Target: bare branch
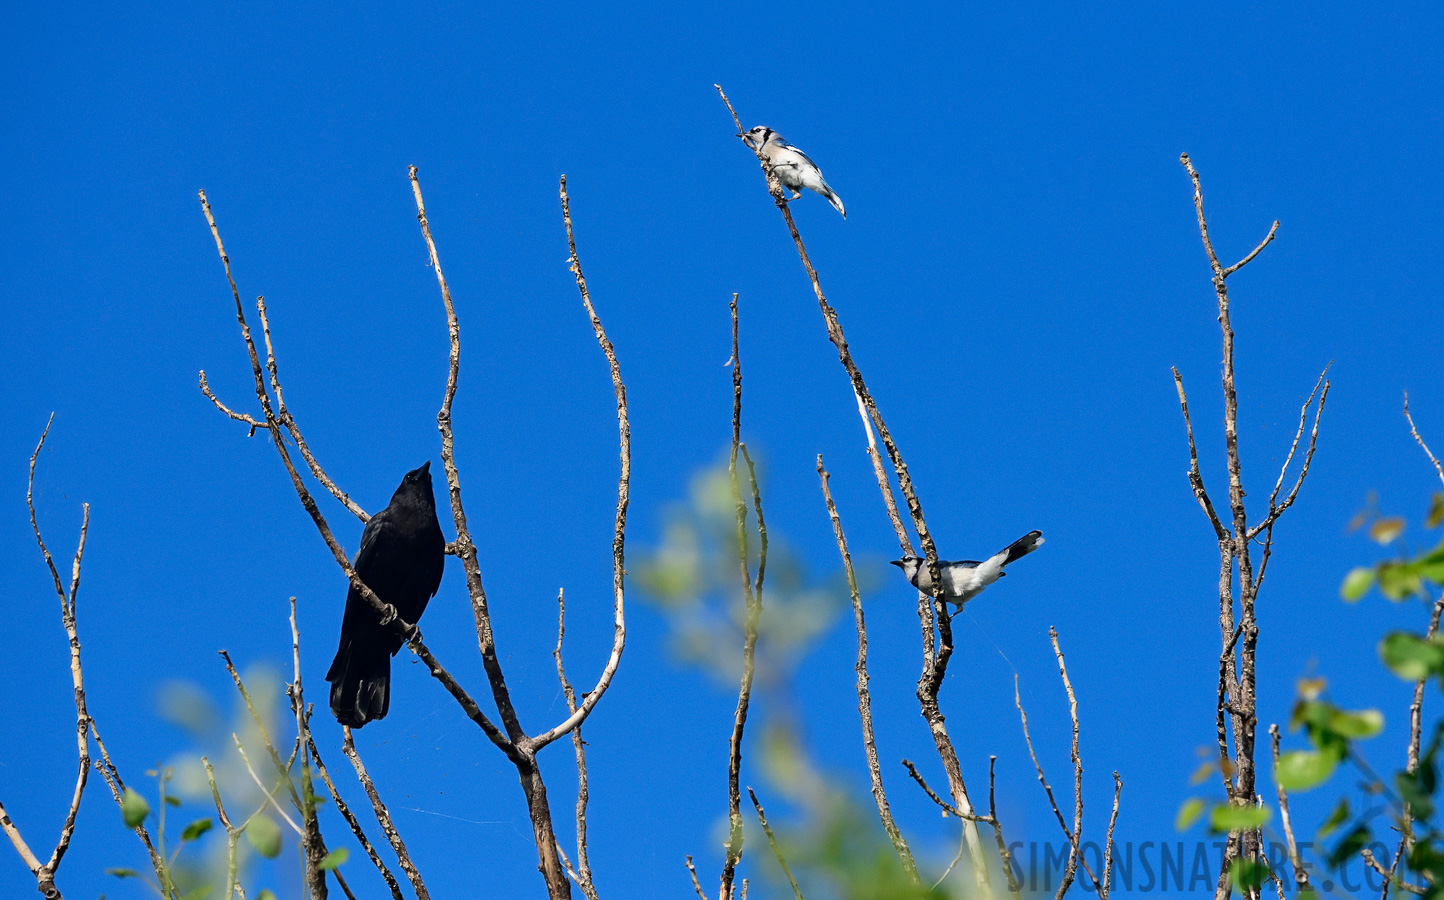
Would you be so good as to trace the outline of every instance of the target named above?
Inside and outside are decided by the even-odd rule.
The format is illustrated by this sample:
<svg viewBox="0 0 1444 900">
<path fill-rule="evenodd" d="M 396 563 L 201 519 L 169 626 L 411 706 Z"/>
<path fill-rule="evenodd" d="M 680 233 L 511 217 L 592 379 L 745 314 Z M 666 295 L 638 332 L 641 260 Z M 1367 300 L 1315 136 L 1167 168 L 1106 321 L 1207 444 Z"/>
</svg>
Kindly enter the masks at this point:
<svg viewBox="0 0 1444 900">
<path fill-rule="evenodd" d="M 199 374 L 199 386 L 202 393 L 224 414 L 234 420 L 239 421 L 250 426 L 248 437 L 253 437 L 257 429 L 267 428 L 266 422 L 258 421 L 248 414 L 235 412 L 224 404 L 213 392 L 208 383 L 205 371 L 201 370 Z"/>
<path fill-rule="evenodd" d="M 1079 724 L 1076 699 L 1066 668 L 1055 627 L 1050 626 L 1049 635 L 1059 667 L 1061 677 L 1069 703 L 1069 708 L 1072 730 L 1071 757 L 1074 769 L 1075 806 L 1070 854 L 1056 898 L 1061 900 L 1073 878 L 1079 856 L 1083 807 L 1082 782 L 1083 771 L 1079 749 Z"/>
<path fill-rule="evenodd" d="M 26 501 L 33 533 L 50 574 L 61 605 L 61 618 L 68 640 L 74 704 L 76 709 L 76 734 L 78 758 L 77 777 L 60 835 L 48 862 L 40 863 L 22 838 L 18 828 L 0 806 L 0 824 L 26 865 L 36 877 L 38 891 L 48 898 L 59 898 L 61 894 L 54 884 L 55 875 L 72 839 L 76 820 L 90 771 L 89 737 L 91 721 L 87 708 L 76 616 L 76 609 L 82 562 L 87 539 L 90 508 L 88 503 L 82 504 L 82 522 L 67 590 L 42 536 L 33 500 L 35 469 L 54 417 L 52 412 L 29 460 Z"/>
<path fill-rule="evenodd" d="M 1116 770 L 1113 774 L 1115 785 L 1115 794 L 1109 824 L 1106 835 L 1103 868 L 1103 880 L 1102 889 L 1099 894 L 1099 900 L 1107 900 L 1111 891 L 1111 878 L 1114 844 L 1114 831 L 1118 815 L 1122 784 L 1119 774 Z"/>
<path fill-rule="evenodd" d="M 1190 467 L 1188 475 L 1196 500 L 1205 512 L 1216 533 L 1219 540 L 1227 540 L 1227 530 L 1220 520 L 1203 483 L 1198 461 L 1196 446 L 1181 375 L 1176 367 L 1172 370 L 1186 426 L 1190 456 Z"/>
<path fill-rule="evenodd" d="M 1280 224 L 1279 220 L 1274 220 L 1265 238 L 1248 254 L 1241 260 L 1223 271 L 1223 276 L 1227 277 L 1250 262 L 1274 239 Z"/>
<path fill-rule="evenodd" d="M 100 752 L 101 759 L 92 763 L 93 767 L 102 774 L 118 807 L 122 805 L 125 786 L 117 768 L 113 763 L 98 730 L 95 720 L 91 719 L 89 723 L 91 733 Z M 165 862 L 156 849 L 145 825 L 142 821 L 133 830 L 144 846 L 158 877 L 164 880 L 166 869 Z"/>
<path fill-rule="evenodd" d="M 282 425 L 271 405 L 259 356 L 248 326 L 217 226 L 203 190 L 200 194 L 201 204 L 215 241 L 232 290 L 243 340 L 246 345 L 267 428 L 297 495 L 350 584 L 380 614 L 382 623 L 387 623 L 405 639 L 407 645 L 427 667 L 431 675 L 439 681 L 462 707 L 467 716 L 479 725 L 493 743 L 510 755 L 515 751 L 510 742 L 487 718 L 467 693 L 439 663 L 422 641 L 419 628 L 400 619 L 394 607 L 382 601 L 357 575 L 343 549 L 335 538 L 289 455 L 282 433 Z"/>
<path fill-rule="evenodd" d="M 706 895 L 700 884 L 691 856 L 689 854 L 686 858 L 686 864 L 696 895 L 702 900 L 708 900 Z"/>
<path fill-rule="evenodd" d="M 873 727 L 867 665 L 867 637 L 865 620 L 854 570 L 840 518 L 829 487 L 829 475 L 823 464 L 822 454 L 817 455 L 817 469 L 826 506 L 843 564 L 855 621 L 858 643 L 857 661 L 855 667 L 859 711 L 862 727 L 865 755 L 871 781 L 872 793 L 881 822 L 898 855 L 905 872 L 912 881 L 918 881 L 917 867 L 911 852 L 892 815 L 882 780 Z"/>
<path fill-rule="evenodd" d="M 1388 884 L 1392 884 L 1409 893 L 1416 895 L 1422 895 L 1426 889 L 1396 879 L 1392 870 L 1385 870 L 1368 847 L 1361 850 L 1361 855 L 1365 862 L 1379 874 L 1386 879 L 1386 890 Z"/>
<path fill-rule="evenodd" d="M 389 811 L 380 797 L 355 748 L 350 728 L 343 726 L 343 751 L 350 761 L 371 803 L 379 824 L 397 856 L 401 867 L 410 882 L 418 900 L 430 900 L 426 886 L 410 857 L 405 845 L 391 818 Z"/>
<path fill-rule="evenodd" d="M 577 868 L 573 870 L 563 851 L 558 851 L 569 874 L 590 900 L 598 900 L 589 865 L 586 812 L 589 797 L 588 776 L 584 743 L 580 723 L 571 732 L 578 775 L 578 789 L 576 807 L 576 830 Z M 565 673 L 562 654 L 563 641 L 565 632 L 565 602 L 563 590 L 558 591 L 558 635 L 556 647 L 553 652 L 558 676 L 569 711 L 575 713 L 578 709 L 574 690 Z"/>
<path fill-rule="evenodd" d="M 1296 842 L 1292 827 L 1287 794 L 1282 784 L 1278 784 L 1275 777 L 1280 814 L 1281 826 L 1285 836 L 1289 858 L 1299 891 L 1312 891 L 1310 881 Z M 1280 734 L 1277 724 L 1271 724 L 1268 730 L 1271 737 L 1273 766 L 1277 772 L 1280 755 Z"/>
<path fill-rule="evenodd" d="M 758 576 L 755 586 L 749 569 L 746 524 L 747 508 L 741 492 L 737 463 L 739 451 L 746 456 L 746 450 L 740 439 L 742 399 L 742 381 L 737 300 L 735 295 L 730 306 L 733 340 L 733 434 L 729 457 L 729 482 L 736 515 L 736 534 L 741 582 L 743 587 L 746 613 L 744 627 L 743 666 L 728 756 L 729 833 L 725 846 L 725 855 L 718 900 L 731 900 L 736 867 L 742 856 L 744 837 L 743 824 L 740 812 L 740 774 L 743 737 L 750 704 L 750 697 L 755 668 L 754 657 L 762 605 L 761 588 L 766 562 L 766 534 L 755 473 L 752 468 L 750 457 L 746 457 L 752 489 L 760 539 Z"/>
<path fill-rule="evenodd" d="M 291 436 L 314 477 L 349 511 L 364 523 L 371 517 L 330 479 L 313 455 L 297 424 L 288 411 L 283 397 L 276 359 L 272 343 L 266 308 L 263 297 L 258 297 L 256 303 L 261 324 L 271 386 L 277 400 L 277 420 Z"/>
<path fill-rule="evenodd" d="M 531 745 L 539 748 L 581 724 L 604 695 L 619 665 L 625 642 L 625 530 L 628 507 L 631 465 L 630 452 L 630 432 L 626 393 L 615 351 L 592 304 L 576 248 L 566 187 L 566 178 L 562 176 L 560 191 L 564 224 L 568 242 L 570 268 L 575 277 L 582 301 L 609 366 L 617 407 L 620 449 L 620 470 L 613 545 L 614 636 L 612 650 L 595 687 L 584 696 L 582 704 L 572 711 L 567 720 L 532 739 Z"/>
<path fill-rule="evenodd" d="M 42 865 L 25 842 L 18 828 L 13 822 L 4 808 L 3 803 L 0 803 L 0 825 L 31 873 L 38 876 Z M 54 896 L 59 896 L 57 891 Z"/>
<path fill-rule="evenodd" d="M 346 821 L 361 845 L 386 882 L 394 900 L 404 900 L 397 881 L 389 868 L 381 858 L 365 834 L 359 822 L 337 790 L 321 758 L 312 735 L 307 735 L 307 745 L 312 759 L 337 809 Z"/>
<path fill-rule="evenodd" d="M 1411 434 L 1424 452 L 1435 469 L 1442 482 L 1444 482 L 1444 468 L 1429 448 L 1420 435 L 1409 411 L 1407 390 L 1404 394 L 1404 402 L 1403 409 L 1405 417 L 1409 425 Z"/>
<path fill-rule="evenodd" d="M 1248 530 L 1250 540 L 1266 529 L 1270 529 L 1280 516 L 1293 504 L 1309 471 L 1313 455 L 1316 448 L 1320 420 L 1329 389 L 1329 382 L 1324 380 L 1329 367 L 1327 366 L 1301 409 L 1299 426 L 1280 472 L 1279 477 L 1269 499 L 1269 512 L 1263 521 Z M 1276 503 L 1289 465 L 1294 457 L 1306 426 L 1307 412 L 1321 386 L 1322 390 L 1304 460 L 1296 481 L 1282 503 Z M 1261 562 L 1259 575 L 1256 583 L 1261 582 L 1264 566 Z"/>
<path fill-rule="evenodd" d="M 783 855 L 773 832 L 767 822 L 763 808 L 757 798 L 753 790 L 749 785 L 748 794 L 753 804 L 760 824 L 779 863 L 782 870 L 786 876 L 797 900 L 803 900 L 803 896 L 797 883 Z"/>
</svg>

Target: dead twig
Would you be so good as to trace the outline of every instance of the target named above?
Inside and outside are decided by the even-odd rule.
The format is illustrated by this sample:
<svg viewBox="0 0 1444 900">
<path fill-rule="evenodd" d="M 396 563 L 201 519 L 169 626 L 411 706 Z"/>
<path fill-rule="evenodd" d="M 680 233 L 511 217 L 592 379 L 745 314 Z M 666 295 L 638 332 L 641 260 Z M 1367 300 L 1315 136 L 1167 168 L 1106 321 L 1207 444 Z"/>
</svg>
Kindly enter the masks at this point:
<svg viewBox="0 0 1444 900">
<path fill-rule="evenodd" d="M 61 620 L 67 636 L 70 654 L 70 668 L 76 712 L 76 734 L 78 757 L 77 777 L 60 835 L 48 860 L 42 863 L 24 840 L 18 827 L 0 804 L 0 826 L 27 867 L 36 878 L 38 891 L 49 900 L 62 897 L 54 882 L 55 876 L 72 839 L 76 819 L 90 772 L 89 734 L 92 720 L 88 714 L 76 617 L 76 609 L 82 561 L 88 532 L 90 506 L 82 503 L 82 521 L 68 587 L 64 584 L 41 533 L 33 499 L 35 468 L 54 418 L 52 413 L 29 460 L 26 501 L 33 533 L 50 574 L 61 605 Z"/>
<path fill-rule="evenodd" d="M 865 756 L 871 781 L 872 794 L 883 827 L 898 854 L 901 863 L 910 880 L 918 882 L 918 874 L 915 861 L 905 839 L 893 818 L 882 780 L 873 727 L 867 665 L 867 637 L 865 619 L 853 566 L 839 514 L 830 491 L 828 471 L 824 468 L 822 454 L 817 455 L 817 469 L 826 506 L 843 564 L 855 621 L 858 644 L 857 659 L 855 667 L 858 705 L 862 728 Z"/>
<path fill-rule="evenodd" d="M 375 815 L 381 828 L 397 857 L 401 867 L 419 900 L 430 900 L 427 888 L 414 864 L 385 804 L 381 799 L 354 745 L 350 728 L 343 726 L 343 751 L 352 764 L 358 778 L 370 801 Z"/>
<path fill-rule="evenodd" d="M 559 850 L 564 867 L 589 900 L 598 900 L 589 864 L 588 852 L 586 811 L 589 797 L 588 775 L 584 742 L 579 724 L 571 732 L 578 775 L 578 788 L 576 806 L 576 834 L 577 866 L 573 868 L 565 853 Z M 558 635 L 556 647 L 553 652 L 559 681 L 570 713 L 575 713 L 578 709 L 574 690 L 565 673 L 562 654 L 563 641 L 565 633 L 565 600 L 563 590 L 558 591 Z"/>
<path fill-rule="evenodd" d="M 1426 455 L 1440 477 L 1441 482 L 1444 482 L 1444 468 L 1424 441 L 1417 429 L 1410 413 L 1408 403 L 1408 395 L 1407 390 L 1404 395 L 1403 411 L 1410 428 L 1410 433 Z"/>
<path fill-rule="evenodd" d="M 803 900 L 803 895 L 783 855 L 773 832 L 766 820 L 764 811 L 753 790 L 749 785 L 748 794 L 753 804 L 760 824 L 783 872 L 786 876 L 794 894 L 796 900 Z"/>
<path fill-rule="evenodd" d="M 739 343 L 739 323 L 737 297 L 735 293 L 730 305 L 733 352 L 733 431 L 729 457 L 729 482 L 736 515 L 736 534 L 741 582 L 743 587 L 746 613 L 744 624 L 743 665 L 733 727 L 729 742 L 728 771 L 729 831 L 719 889 L 719 900 L 732 900 L 736 867 L 742 856 L 744 839 L 743 822 L 740 812 L 740 774 L 743 736 L 749 710 L 751 690 L 755 669 L 755 649 L 762 606 L 762 586 L 767 556 L 767 540 L 755 470 L 740 437 L 742 401 L 742 374 Z M 760 541 L 758 572 L 755 586 L 750 572 L 746 523 L 747 507 L 741 491 L 737 465 L 739 452 L 744 456 L 749 472 Z"/>
</svg>

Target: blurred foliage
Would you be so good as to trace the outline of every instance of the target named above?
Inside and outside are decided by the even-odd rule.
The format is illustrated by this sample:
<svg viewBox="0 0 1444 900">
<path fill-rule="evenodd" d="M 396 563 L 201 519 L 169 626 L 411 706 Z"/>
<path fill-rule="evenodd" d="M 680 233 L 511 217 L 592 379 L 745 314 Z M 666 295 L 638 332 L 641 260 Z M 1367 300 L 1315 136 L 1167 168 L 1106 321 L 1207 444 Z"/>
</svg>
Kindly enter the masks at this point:
<svg viewBox="0 0 1444 900">
<path fill-rule="evenodd" d="M 703 668 L 724 685 L 735 685 L 741 673 L 741 650 L 746 609 L 739 562 L 736 513 L 726 464 L 704 469 L 692 478 L 687 501 L 668 507 L 661 545 L 641 551 L 636 569 L 637 584 L 670 624 L 674 651 L 683 662 Z M 775 528 L 769 530 L 769 545 L 756 656 L 757 687 L 763 690 L 784 686 L 816 640 L 832 628 L 850 604 L 839 560 L 837 573 L 820 580 L 809 579 L 804 566 Z M 740 489 L 747 505 L 747 559 L 749 572 L 756 577 L 760 549 L 755 510 L 751 509 L 752 488 L 745 465 L 738 463 Z M 866 597 L 880 582 L 881 564 L 857 562 L 856 566 L 860 592 Z M 764 493 L 763 511 L 766 516 L 767 499 Z"/>
<path fill-rule="evenodd" d="M 940 888 L 927 887 L 946 867 L 947 859 L 938 862 L 924 885 L 910 883 L 867 795 L 856 797 L 838 787 L 842 780 L 818 770 L 807 749 L 791 704 L 787 702 L 793 677 L 812 646 L 851 608 L 840 559 L 834 574 L 813 580 L 775 527 L 771 529 L 756 657 L 753 712 L 748 725 L 749 760 L 758 764 L 766 786 L 755 784 L 778 840 L 778 847 L 808 900 L 929 900 L 969 896 L 973 892 L 966 864 L 958 867 Z M 745 614 L 736 513 L 727 466 L 723 464 L 700 471 L 691 480 L 687 499 L 669 507 L 661 545 L 641 552 L 636 580 L 653 606 L 668 619 L 678 660 L 708 672 L 724 691 L 735 692 L 741 672 Z M 752 769 L 744 767 L 744 867 L 754 875 L 750 889 L 753 896 L 795 896 L 745 795 Z M 755 579 L 760 547 L 746 466 L 738 463 L 739 487 L 748 507 L 746 525 L 748 571 Z M 882 561 L 862 555 L 853 559 L 862 597 L 875 593 L 886 573 Z M 718 846 L 726 838 L 725 807 L 719 804 Z M 719 741 L 725 740 L 724 723 L 719 723 Z M 764 491 L 763 516 L 770 507 Z M 758 691 L 772 702 L 758 702 Z"/>
<path fill-rule="evenodd" d="M 233 826 L 239 828 L 250 819 L 237 846 L 238 881 L 242 884 L 263 877 L 254 872 L 255 857 L 277 858 L 285 845 L 285 835 L 275 819 L 262 811 L 267 797 L 251 775 L 235 745 L 239 740 L 262 782 L 280 787 L 276 794 L 281 803 L 289 793 L 275 771 L 258 726 L 237 693 L 230 714 L 223 714 L 202 687 L 188 682 L 172 682 L 162 686 L 157 699 L 158 714 L 193 740 L 195 747 L 145 774 L 155 782 L 154 792 L 127 785 L 121 803 L 121 824 L 129 828 L 145 823 L 162 861 L 160 871 L 140 872 L 131 868 L 107 868 L 112 877 L 144 879 L 160 897 L 193 900 L 224 894 L 227 866 L 227 835 L 217 824 L 215 806 L 201 757 L 211 760 L 217 787 Z M 285 758 L 294 744 L 294 724 L 281 675 L 270 667 L 253 667 L 242 676 L 266 732 Z M 179 833 L 174 835 L 175 816 L 167 823 L 167 809 L 186 810 Z M 345 849 L 333 852 L 332 868 L 346 860 Z M 275 896 L 270 890 L 263 890 L 254 896 Z"/>
</svg>

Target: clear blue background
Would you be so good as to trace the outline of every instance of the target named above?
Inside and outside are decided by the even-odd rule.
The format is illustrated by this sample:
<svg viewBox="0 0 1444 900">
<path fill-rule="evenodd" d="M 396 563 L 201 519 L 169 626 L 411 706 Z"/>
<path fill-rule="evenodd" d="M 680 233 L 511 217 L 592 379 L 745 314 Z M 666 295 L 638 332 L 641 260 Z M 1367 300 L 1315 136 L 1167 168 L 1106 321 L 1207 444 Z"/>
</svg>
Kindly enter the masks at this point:
<svg viewBox="0 0 1444 900">
<path fill-rule="evenodd" d="M 630 552 L 658 542 L 666 508 L 728 440 L 727 299 L 742 293 L 748 440 L 765 455 L 767 510 L 815 573 L 838 568 L 812 465 L 823 452 L 854 548 L 881 556 L 895 548 L 870 474 L 851 395 L 783 226 L 711 85 L 722 82 L 748 125 L 769 123 L 816 158 L 849 207 L 847 222 L 810 194 L 793 208 L 861 365 L 910 465 L 944 556 L 980 556 L 1037 527 L 1049 542 L 961 617 L 944 707 L 975 793 L 997 753 L 1001 810 L 1019 838 L 1055 838 L 1011 705 L 1015 666 L 1054 782 L 1067 784 L 1067 715 L 1045 630 L 1059 627 L 1082 709 L 1090 837 L 1100 835 L 1112 769 L 1125 777 L 1121 840 L 1167 840 L 1199 748 L 1211 743 L 1218 646 L 1214 540 L 1187 487 L 1184 437 L 1169 367 L 1186 375 L 1210 488 L 1225 497 L 1215 305 L 1179 152 L 1199 165 L 1219 255 L 1238 259 L 1280 218 L 1279 240 L 1233 281 L 1245 475 L 1256 511 L 1273 483 L 1304 395 L 1329 360 L 1333 382 L 1313 474 L 1282 527 L 1259 610 L 1261 724 L 1286 720 L 1297 675 L 1323 673 L 1341 706 L 1382 705 L 1389 728 L 1367 751 L 1380 768 L 1402 764 L 1408 690 L 1379 666 L 1372 646 L 1390 624 L 1423 625 L 1421 608 L 1338 601 L 1342 573 L 1383 553 L 1345 525 L 1370 492 L 1416 523 L 1436 482 L 1399 415 L 1408 388 L 1420 426 L 1444 450 L 1444 392 L 1439 388 L 1441 19 L 1437 4 L 1009 4 L 878 10 L 873 4 L 680 6 L 356 5 L 330 12 L 283 6 L 12 4 L 0 40 L 4 179 L 0 341 L 0 560 L 9 634 L 0 658 L 0 798 L 38 852 L 53 845 L 74 776 L 73 716 L 58 610 L 23 511 L 24 465 L 50 411 L 57 420 L 37 477 L 36 504 L 53 551 L 68 559 L 83 500 L 94 507 L 79 610 L 92 712 L 128 777 L 194 744 L 156 712 L 160 684 L 191 679 L 229 706 L 219 647 L 244 664 L 287 665 L 286 597 L 299 597 L 310 696 L 319 700 L 345 587 L 267 443 L 219 415 L 195 388 L 197 369 L 237 408 L 255 403 L 230 298 L 194 192 L 209 191 L 244 296 L 267 295 L 290 405 L 331 474 L 368 510 L 383 507 L 402 472 L 439 455 L 434 419 L 444 379 L 446 327 L 404 172 L 416 163 L 465 332 L 457 451 L 502 656 L 526 724 L 535 731 L 562 714 L 550 660 L 556 588 L 572 597 L 570 670 L 584 684 L 606 658 L 616 447 L 610 384 L 566 267 L 555 182 L 569 174 L 582 259 L 630 388 L 635 462 Z M 593 864 L 604 896 L 673 897 L 686 893 L 684 852 L 715 886 L 732 693 L 672 659 L 664 620 L 631 592 L 629 647 L 613 690 L 590 723 Z M 358 736 L 436 897 L 542 895 L 515 773 L 419 666 L 400 656 L 391 716 Z M 912 692 L 918 666 L 913 595 L 896 577 L 870 602 L 879 744 L 901 822 L 931 864 L 947 860 L 956 833 L 902 777 L 901 755 L 942 779 Z M 818 762 L 865 798 L 845 619 L 799 669 L 797 693 Z M 144 897 L 101 870 L 145 861 L 97 780 L 59 879 L 68 896 Z M 475 692 L 483 688 L 460 570 L 453 563 L 424 623 L 431 646 Z M 543 756 L 560 831 L 569 835 L 571 753 L 563 743 Z M 26 897 L 34 882 L 8 848 L 0 853 L 0 894 Z M 328 502 L 331 522 L 352 548 L 360 525 Z M 1325 798 L 1300 797 L 1298 817 L 1312 830 Z M 351 881 L 373 896 L 382 886 L 355 858 Z M 334 766 L 340 736 L 317 717 Z"/>
</svg>

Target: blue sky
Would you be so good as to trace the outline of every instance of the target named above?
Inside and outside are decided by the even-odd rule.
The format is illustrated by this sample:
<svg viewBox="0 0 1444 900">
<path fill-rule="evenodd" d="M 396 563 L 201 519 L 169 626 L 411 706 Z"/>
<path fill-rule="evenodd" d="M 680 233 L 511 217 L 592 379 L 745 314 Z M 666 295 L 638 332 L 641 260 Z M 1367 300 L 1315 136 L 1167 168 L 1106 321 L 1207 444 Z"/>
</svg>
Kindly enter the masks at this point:
<svg viewBox="0 0 1444 900">
<path fill-rule="evenodd" d="M 1059 627 L 1081 707 L 1091 829 L 1099 826 L 1113 768 L 1126 779 L 1120 836 L 1166 841 L 1200 747 L 1210 742 L 1217 647 L 1214 541 L 1186 485 L 1186 448 L 1169 366 L 1186 376 L 1209 485 L 1223 496 L 1219 338 L 1180 150 L 1199 166 L 1219 255 L 1236 260 L 1281 219 L 1278 241 L 1233 280 L 1245 477 L 1257 504 L 1271 487 L 1304 396 L 1328 361 L 1333 382 L 1313 475 L 1282 527 L 1261 606 L 1260 718 L 1286 721 L 1297 675 L 1320 672 L 1342 706 L 1381 705 L 1389 727 L 1367 750 L 1383 768 L 1401 762 L 1408 691 L 1376 662 L 1377 636 L 1424 619 L 1420 608 L 1338 601 L 1342 573 L 1383 552 L 1345 526 L 1369 493 L 1417 524 L 1437 483 L 1399 415 L 1405 388 L 1423 432 L 1444 446 L 1439 327 L 1441 13 L 1433 4 L 942 5 L 901 10 L 858 4 L 521 8 L 431 4 L 347 8 L 33 5 L 10 10 L 0 48 L 0 150 L 6 162 L 0 268 L 7 327 L 0 331 L 0 564 L 12 637 L 0 659 L 0 799 L 37 849 L 57 833 L 75 767 L 63 633 L 24 512 L 25 463 L 50 411 L 57 419 L 37 477 L 37 507 L 53 551 L 69 555 L 83 500 L 93 505 L 80 614 L 92 713 L 129 777 L 196 746 L 156 709 L 163 684 L 189 680 L 230 708 L 220 647 L 244 665 L 287 662 L 286 597 L 299 597 L 310 696 L 319 701 L 346 586 L 267 446 L 215 412 L 194 386 L 202 367 L 223 399 L 247 408 L 250 376 L 196 189 L 208 190 L 244 297 L 267 296 L 291 407 L 329 471 L 368 510 L 383 506 L 403 472 L 440 455 L 434 420 L 445 376 L 445 322 L 404 175 L 415 163 L 465 331 L 457 452 L 504 663 L 527 725 L 537 730 L 561 711 L 550 660 L 556 588 L 571 597 L 570 666 L 580 682 L 606 658 L 616 454 L 611 388 L 567 268 L 555 183 L 568 174 L 581 256 L 630 389 L 635 471 L 629 553 L 658 543 L 668 508 L 729 439 L 728 298 L 741 292 L 747 388 L 744 434 L 763 461 L 768 521 L 819 578 L 839 568 L 812 463 L 823 452 L 853 549 L 881 560 L 894 551 L 848 388 L 789 240 L 711 85 L 723 83 L 746 124 L 768 123 L 815 157 L 850 210 L 846 222 L 811 194 L 793 208 L 861 366 L 908 461 L 944 556 L 977 557 L 1039 527 L 1049 542 L 963 616 L 944 704 L 975 792 L 997 754 L 1001 810 L 1020 837 L 1053 837 L 1011 705 L 1015 669 L 1053 780 L 1066 781 L 1066 709 L 1045 632 Z M 632 590 L 629 646 L 613 690 L 591 722 L 593 862 L 603 894 L 661 898 L 686 891 L 683 853 L 716 872 L 732 693 L 673 659 L 664 619 Z M 401 656 L 391 717 L 358 737 L 437 896 L 541 894 L 515 774 L 420 668 Z M 941 778 L 912 694 L 918 666 L 912 592 L 895 576 L 869 602 L 880 751 L 902 823 L 932 861 L 946 860 L 954 834 L 900 776 L 902 755 Z M 840 620 L 798 668 L 797 704 L 819 763 L 864 797 L 847 620 Z M 102 872 L 144 860 L 96 782 L 60 882 L 69 895 L 144 896 Z M 430 645 L 476 693 L 482 686 L 460 570 L 452 565 L 424 623 Z M 559 821 L 569 807 L 569 750 L 559 745 L 543 758 Z M 0 855 L 0 893 L 22 897 L 34 884 L 9 850 Z M 325 510 L 349 548 L 360 530 L 334 503 Z M 1301 820 L 1321 820 L 1325 798 L 1301 797 Z"/>
</svg>

